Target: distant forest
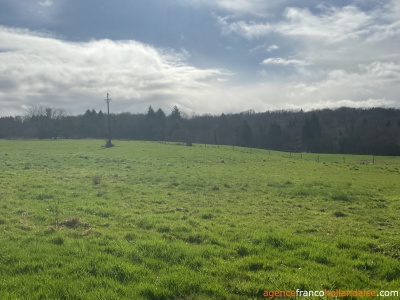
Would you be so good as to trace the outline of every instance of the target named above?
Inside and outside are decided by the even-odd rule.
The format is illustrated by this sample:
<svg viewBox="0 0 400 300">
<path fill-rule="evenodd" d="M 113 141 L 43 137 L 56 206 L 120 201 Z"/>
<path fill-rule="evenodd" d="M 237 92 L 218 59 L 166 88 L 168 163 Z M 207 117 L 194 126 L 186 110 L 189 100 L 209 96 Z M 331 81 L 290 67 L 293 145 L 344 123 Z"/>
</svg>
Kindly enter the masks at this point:
<svg viewBox="0 0 400 300">
<path fill-rule="evenodd" d="M 142 114 L 122 113 L 110 115 L 111 127 L 111 135 L 113 139 L 143 140 L 152 141 L 174 141 L 188 144 L 195 143 L 230 145 L 296 152 L 300 151 L 305 152 L 384 155 L 396 156 L 400 155 L 400 109 L 384 108 L 359 109 L 343 107 L 335 110 L 330 109 L 316 110 L 308 112 L 301 111 L 270 111 L 258 113 L 251 111 L 233 114 L 207 115 L 184 117 L 176 106 L 168 115 L 161 109 L 155 110 L 150 106 L 147 113 Z M 0 138 L 7 139 L 63 139 L 67 138 L 80 139 L 88 138 L 107 139 L 107 115 L 101 111 L 87 110 L 83 115 L 68 115 L 61 109 L 53 108 L 33 107 L 25 117 L 0 117 Z"/>
</svg>

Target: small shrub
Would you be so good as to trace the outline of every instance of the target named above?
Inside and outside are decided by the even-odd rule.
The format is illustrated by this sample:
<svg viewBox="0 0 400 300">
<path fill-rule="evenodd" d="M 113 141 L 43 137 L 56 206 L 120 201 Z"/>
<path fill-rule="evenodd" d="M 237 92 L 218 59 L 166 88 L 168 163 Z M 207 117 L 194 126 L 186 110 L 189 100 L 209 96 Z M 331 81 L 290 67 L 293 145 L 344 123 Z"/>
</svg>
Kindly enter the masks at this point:
<svg viewBox="0 0 400 300">
<path fill-rule="evenodd" d="M 242 257 L 247 256 L 251 253 L 250 252 L 248 248 L 246 246 L 242 245 L 238 247 L 237 247 L 236 251 L 238 255 Z"/>
<path fill-rule="evenodd" d="M 86 227 L 86 228 L 90 227 L 89 225 L 80 221 L 79 218 L 75 217 L 73 217 L 68 220 L 66 220 L 60 223 L 60 225 L 64 226 L 68 228 L 72 228 L 72 229 L 76 228 L 80 226 Z"/>
<path fill-rule="evenodd" d="M 336 212 L 335 212 L 332 214 L 336 217 L 344 217 L 347 215 L 345 213 L 338 211 Z"/>
<path fill-rule="evenodd" d="M 35 197 L 37 200 L 41 200 L 54 199 L 54 195 L 46 194 L 40 194 Z"/>
<path fill-rule="evenodd" d="M 104 250 L 105 253 L 118 257 L 122 257 L 124 254 L 124 252 L 119 249 L 117 249 L 113 247 L 106 247 Z"/>
<path fill-rule="evenodd" d="M 163 225 L 165 226 L 161 226 L 157 228 L 157 231 L 161 233 L 166 233 L 170 232 L 170 228 L 171 227 L 167 226 Z"/>
<path fill-rule="evenodd" d="M 311 196 L 312 192 L 309 188 L 304 187 L 300 187 L 294 191 L 294 195 L 298 197 L 306 197 Z"/>
<path fill-rule="evenodd" d="M 349 196 L 346 193 L 342 192 L 335 192 L 335 193 L 331 195 L 331 199 L 335 201 L 342 201 L 349 202 L 350 200 Z"/>
<path fill-rule="evenodd" d="M 64 243 L 64 239 L 61 237 L 53 237 L 55 238 L 51 239 L 51 243 L 57 245 L 63 245 Z"/>
<path fill-rule="evenodd" d="M 187 239 L 188 242 L 192 244 L 200 244 L 204 242 L 205 238 L 203 235 L 197 234 L 193 234 L 195 235 L 190 235 Z"/>
<path fill-rule="evenodd" d="M 275 248 L 278 248 L 282 246 L 283 242 L 281 238 L 276 237 L 272 236 L 268 236 L 266 240 L 267 245 L 271 246 Z"/>
<path fill-rule="evenodd" d="M 328 257 L 324 255 L 319 255 L 315 257 L 315 261 L 318 263 L 326 265 L 329 265 L 330 263 Z"/>
<path fill-rule="evenodd" d="M 136 239 L 136 235 L 132 233 L 129 233 L 124 236 L 125 240 L 129 242 L 134 240 Z"/>
<path fill-rule="evenodd" d="M 348 249 L 350 248 L 350 244 L 343 242 L 338 242 L 337 247 L 339 249 Z"/>
<path fill-rule="evenodd" d="M 250 263 L 248 267 L 250 271 L 258 271 L 263 269 L 263 263 L 261 262 L 254 262 Z"/>
<path fill-rule="evenodd" d="M 95 185 L 99 185 L 101 182 L 101 177 L 100 175 L 96 175 L 92 177 L 92 183 Z"/>
<path fill-rule="evenodd" d="M 214 216 L 210 213 L 206 213 L 208 214 L 204 214 L 200 217 L 203 219 L 212 219 L 213 217 Z"/>
<path fill-rule="evenodd" d="M 365 261 L 367 262 L 360 263 L 357 265 L 356 266 L 357 269 L 361 271 L 373 271 L 378 267 L 376 263 L 373 261 Z"/>
<path fill-rule="evenodd" d="M 398 267 L 396 267 L 391 270 L 386 272 L 385 276 L 386 280 L 390 282 L 396 280 L 400 278 L 400 268 Z"/>
</svg>

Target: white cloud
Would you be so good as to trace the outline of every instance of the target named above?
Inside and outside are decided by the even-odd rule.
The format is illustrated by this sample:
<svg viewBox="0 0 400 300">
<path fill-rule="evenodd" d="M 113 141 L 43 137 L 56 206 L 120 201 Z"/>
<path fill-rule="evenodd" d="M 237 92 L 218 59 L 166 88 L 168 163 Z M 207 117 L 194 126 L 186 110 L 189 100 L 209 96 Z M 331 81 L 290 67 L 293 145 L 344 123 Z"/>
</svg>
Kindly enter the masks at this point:
<svg viewBox="0 0 400 300">
<path fill-rule="evenodd" d="M 267 52 L 271 52 L 275 50 L 278 50 L 279 48 L 280 47 L 274 44 L 270 46 L 266 49 Z"/>
<path fill-rule="evenodd" d="M 399 106 L 400 82 L 400 54 L 398 48 L 400 37 L 400 1 L 396 0 L 369 10 L 364 10 L 354 1 L 344 7 L 322 6 L 305 8 L 292 6 L 301 3 L 287 0 L 256 1 L 234 0 L 230 1 L 190 0 L 211 7 L 224 38 L 218 41 L 221 49 L 230 49 L 229 56 L 239 59 L 233 73 L 216 68 L 201 69 L 189 63 L 191 59 L 199 61 L 200 50 L 185 44 L 192 53 L 184 49 L 179 51 L 160 49 L 132 40 L 121 41 L 97 40 L 77 43 L 60 40 L 53 36 L 23 30 L 0 27 L 0 95 L 3 107 L 0 114 L 23 114 L 26 107 L 39 104 L 65 108 L 73 113 L 83 113 L 87 108 L 104 109 L 104 97 L 108 91 L 113 99 L 112 111 L 145 112 L 150 104 L 168 110 L 175 104 L 186 112 L 205 113 L 238 112 L 252 109 L 256 111 L 271 109 L 305 109 L 342 106 L 347 105 L 355 107 L 386 106 Z M 267 9 L 279 3 L 292 3 L 287 9 Z M 60 2 L 55 2 L 51 9 L 41 7 L 42 11 L 52 11 Z M 221 61 L 221 65 L 227 65 L 228 59 Z M 223 12 L 229 12 L 224 16 L 215 16 Z M 218 61 L 215 57 L 206 62 Z"/>
<path fill-rule="evenodd" d="M 268 52 L 270 53 L 279 49 L 279 46 L 275 45 L 275 44 L 268 46 L 266 44 L 262 44 L 255 47 L 248 52 L 252 53 L 257 52 L 261 50 L 263 51 L 261 52 Z"/>
<path fill-rule="evenodd" d="M 369 10 L 363 10 L 355 4 L 342 7 L 322 5 L 311 8 L 288 7 L 284 12 L 281 20 L 272 21 L 268 18 L 260 18 L 256 21 L 252 21 L 238 17 L 226 17 L 219 23 L 223 34 L 236 35 L 251 41 L 272 40 L 280 45 L 279 49 L 267 48 L 276 51 L 276 57 L 264 59 L 260 64 L 266 68 L 259 72 L 266 82 L 275 82 L 276 86 L 267 84 L 263 87 L 274 90 L 278 85 L 283 92 L 279 95 L 280 105 L 284 104 L 289 107 L 300 107 L 302 103 L 306 106 L 308 102 L 325 103 L 330 106 L 335 102 L 348 104 L 354 106 L 375 103 L 368 99 L 382 99 L 377 102 L 399 106 L 398 98 L 400 78 L 399 68 L 400 54 L 397 50 L 400 40 L 400 6 L 399 1 L 389 1 L 384 5 L 377 5 Z M 283 69 L 289 66 L 295 67 L 294 72 L 289 73 Z"/>
<path fill-rule="evenodd" d="M 277 33 L 286 36 L 295 36 L 319 39 L 323 38 L 327 42 L 333 43 L 348 39 L 357 39 L 369 33 L 368 29 L 373 18 L 366 13 L 353 6 L 348 6 L 343 8 L 333 7 L 321 7 L 323 10 L 321 14 L 312 13 L 309 9 L 302 9 L 294 7 L 289 7 L 285 10 L 284 15 L 285 20 L 272 23 L 267 21 L 261 22 L 238 20 L 232 21 L 227 17 L 218 19 L 223 34 L 236 34 L 244 37 L 250 39 L 265 37 L 271 33 Z"/>
<path fill-rule="evenodd" d="M 219 23 L 223 35 L 237 35 L 249 40 L 267 40 L 271 38 L 283 45 L 279 50 L 300 60 L 309 62 L 315 68 L 329 69 L 336 66 L 353 70 L 361 63 L 369 63 L 373 60 L 390 61 L 399 61 L 400 53 L 396 50 L 400 42 L 400 1 L 389 1 L 386 5 L 377 7 L 369 11 L 364 11 L 356 6 L 339 7 L 320 5 L 312 11 L 308 8 L 289 7 L 284 11 L 282 20 L 271 22 L 266 18 L 256 21 L 242 20 L 231 17 L 220 18 Z"/>
<path fill-rule="evenodd" d="M 308 63 L 304 61 L 300 60 L 292 59 L 286 59 L 278 57 L 273 57 L 275 58 L 270 58 L 266 59 L 261 63 L 264 65 L 269 65 L 269 64 L 273 65 L 277 65 L 290 66 L 288 65 L 303 66 L 308 65 Z"/>
<path fill-rule="evenodd" d="M 201 92 L 216 82 L 228 74 L 217 69 L 199 69 L 188 64 L 185 60 L 187 53 L 176 53 L 159 49 L 134 41 L 122 41 L 98 40 L 82 43 L 73 43 L 35 34 L 26 30 L 14 29 L 0 27 L 0 43 L 2 50 L 0 54 L 0 90 L 5 97 L 10 100 L 7 104 L 15 110 L 24 106 L 39 104 L 66 108 L 74 112 L 81 112 L 88 108 L 102 107 L 102 99 L 108 91 L 115 100 L 114 104 L 119 110 L 144 111 L 149 104 L 156 103 L 160 106 L 169 108 L 169 102 L 176 101 L 184 103 L 185 99 L 193 97 L 195 100 Z M 24 113 L 21 108 L 19 113 Z"/>
<path fill-rule="evenodd" d="M 386 107 L 391 108 L 397 104 L 393 101 L 389 101 L 385 99 L 374 99 L 370 98 L 365 100 L 357 101 L 345 99 L 341 100 L 330 100 L 304 103 L 301 107 L 299 106 L 293 106 L 293 109 L 303 109 L 307 111 L 321 109 L 331 108 L 331 109 L 343 107 L 363 108 Z"/>
<path fill-rule="evenodd" d="M 340 101 L 344 100 L 362 103 L 369 99 L 386 99 L 385 102 L 399 107 L 398 96 L 400 80 L 400 65 L 391 63 L 374 62 L 367 65 L 359 65 L 357 72 L 350 72 L 340 69 L 335 69 L 328 72 L 323 77 L 318 80 L 307 82 L 294 83 L 287 86 L 288 96 L 293 99 L 299 98 L 304 100 L 309 99 L 313 99 L 320 102 L 332 103 L 332 101 Z"/>
<path fill-rule="evenodd" d="M 237 34 L 246 38 L 250 40 L 262 37 L 273 31 L 273 29 L 270 24 L 266 23 L 260 23 L 241 21 L 233 22 L 229 23 L 229 17 L 216 17 L 219 25 L 221 26 L 221 30 L 223 35 Z"/>
<path fill-rule="evenodd" d="M 107 92 L 111 94 L 113 100 L 112 111 L 146 112 L 148 106 L 161 107 L 168 112 L 172 105 L 178 104 L 182 111 L 200 113 L 240 112 L 251 109 L 258 111 L 277 109 L 308 109 L 349 105 L 355 107 L 383 106 L 398 106 L 400 67 L 398 63 L 378 60 L 357 65 L 353 72 L 343 68 L 331 68 L 323 71 L 307 72 L 304 68 L 311 67 L 306 60 L 299 58 L 283 58 L 277 57 L 264 60 L 263 65 L 294 66 L 298 72 L 289 79 L 285 78 L 271 81 L 267 78 L 263 84 L 255 83 L 237 86 L 229 81 L 231 73 L 217 69 L 200 69 L 190 65 L 185 59 L 191 55 L 185 51 L 181 53 L 159 49 L 134 41 L 97 40 L 81 43 L 68 42 L 23 30 L 0 27 L 0 96 L 2 100 L 2 114 L 24 114 L 26 107 L 39 104 L 63 108 L 73 113 L 83 113 L 87 108 L 104 109 L 104 99 Z"/>
<path fill-rule="evenodd" d="M 393 85 L 400 84 L 400 65 L 393 62 L 386 63 L 386 62 L 375 61 L 367 65 L 359 65 L 360 70 L 365 71 L 372 79 L 388 85 Z"/>
<path fill-rule="evenodd" d="M 400 64 L 376 61 L 371 63 L 363 65 L 359 65 L 355 71 L 347 71 L 344 69 L 334 69 L 318 73 L 319 76 L 303 76 L 295 76 L 285 80 L 273 80 L 268 77 L 263 84 L 249 86 L 238 89 L 233 92 L 237 97 L 243 97 L 246 101 L 248 108 L 252 108 L 256 110 L 277 109 L 302 109 L 309 110 L 313 109 L 332 108 L 346 106 L 363 108 L 372 107 L 400 107 L 400 102 L 398 97 L 400 84 Z M 276 60 L 283 64 L 287 63 L 286 59 Z"/>
<path fill-rule="evenodd" d="M 366 13 L 353 6 L 342 7 L 344 8 L 330 7 L 325 8 L 322 14 L 318 15 L 311 13 L 309 9 L 288 8 L 285 13 L 285 17 L 287 21 L 276 25 L 276 31 L 284 35 L 308 37 L 309 38 L 325 39 L 325 42 L 333 43 L 349 39 L 358 39 L 368 33 L 367 27 L 368 27 L 371 20 L 371 17 Z"/>
</svg>

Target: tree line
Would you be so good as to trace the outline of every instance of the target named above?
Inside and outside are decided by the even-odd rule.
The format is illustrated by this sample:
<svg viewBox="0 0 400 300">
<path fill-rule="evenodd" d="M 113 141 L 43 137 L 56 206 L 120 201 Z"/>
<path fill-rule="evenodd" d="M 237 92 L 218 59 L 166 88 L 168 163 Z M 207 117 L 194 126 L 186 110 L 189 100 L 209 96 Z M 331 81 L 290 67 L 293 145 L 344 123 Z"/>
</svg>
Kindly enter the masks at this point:
<svg viewBox="0 0 400 300">
<path fill-rule="evenodd" d="M 252 111 L 232 114 L 184 116 L 176 106 L 168 115 L 161 109 L 154 110 L 151 105 L 146 113 L 136 114 L 128 113 L 110 114 L 112 139 L 146 140 L 151 141 L 170 141 L 188 143 L 220 144 L 297 152 L 307 152 L 388 155 L 395 156 L 400 155 L 400 110 L 391 108 L 377 108 L 365 109 L 347 108 L 315 110 L 310 112 L 281 110 L 256 113 Z M 30 109 L 26 116 L 6 117 L 0 117 L 0 138 L 7 139 L 27 138 L 50 139 L 68 138 L 79 139 L 89 138 L 102 139 L 107 137 L 107 116 L 102 111 L 88 110 L 80 115 L 67 115 L 64 110 L 55 108 L 35 107 Z"/>
</svg>

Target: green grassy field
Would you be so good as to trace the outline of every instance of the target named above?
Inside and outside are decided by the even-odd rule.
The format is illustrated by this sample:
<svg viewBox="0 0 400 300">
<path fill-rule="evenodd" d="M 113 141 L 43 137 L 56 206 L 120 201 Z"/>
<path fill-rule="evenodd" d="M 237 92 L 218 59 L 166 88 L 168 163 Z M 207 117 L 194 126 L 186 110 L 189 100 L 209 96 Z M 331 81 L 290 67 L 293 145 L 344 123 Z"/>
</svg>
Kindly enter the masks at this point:
<svg viewBox="0 0 400 300">
<path fill-rule="evenodd" d="M 192 147 L 161 143 L 116 141 L 116 148 L 102 149 L 104 142 L 96 140 L 20 141 L 2 141 L 0 145 L 0 299 L 263 299 L 263 290 L 304 290 L 339 289 L 400 290 L 400 215 L 400 158 L 377 157 L 372 165 L 370 157 L 334 155 L 296 154 L 224 146 L 196 145 Z"/>
</svg>

